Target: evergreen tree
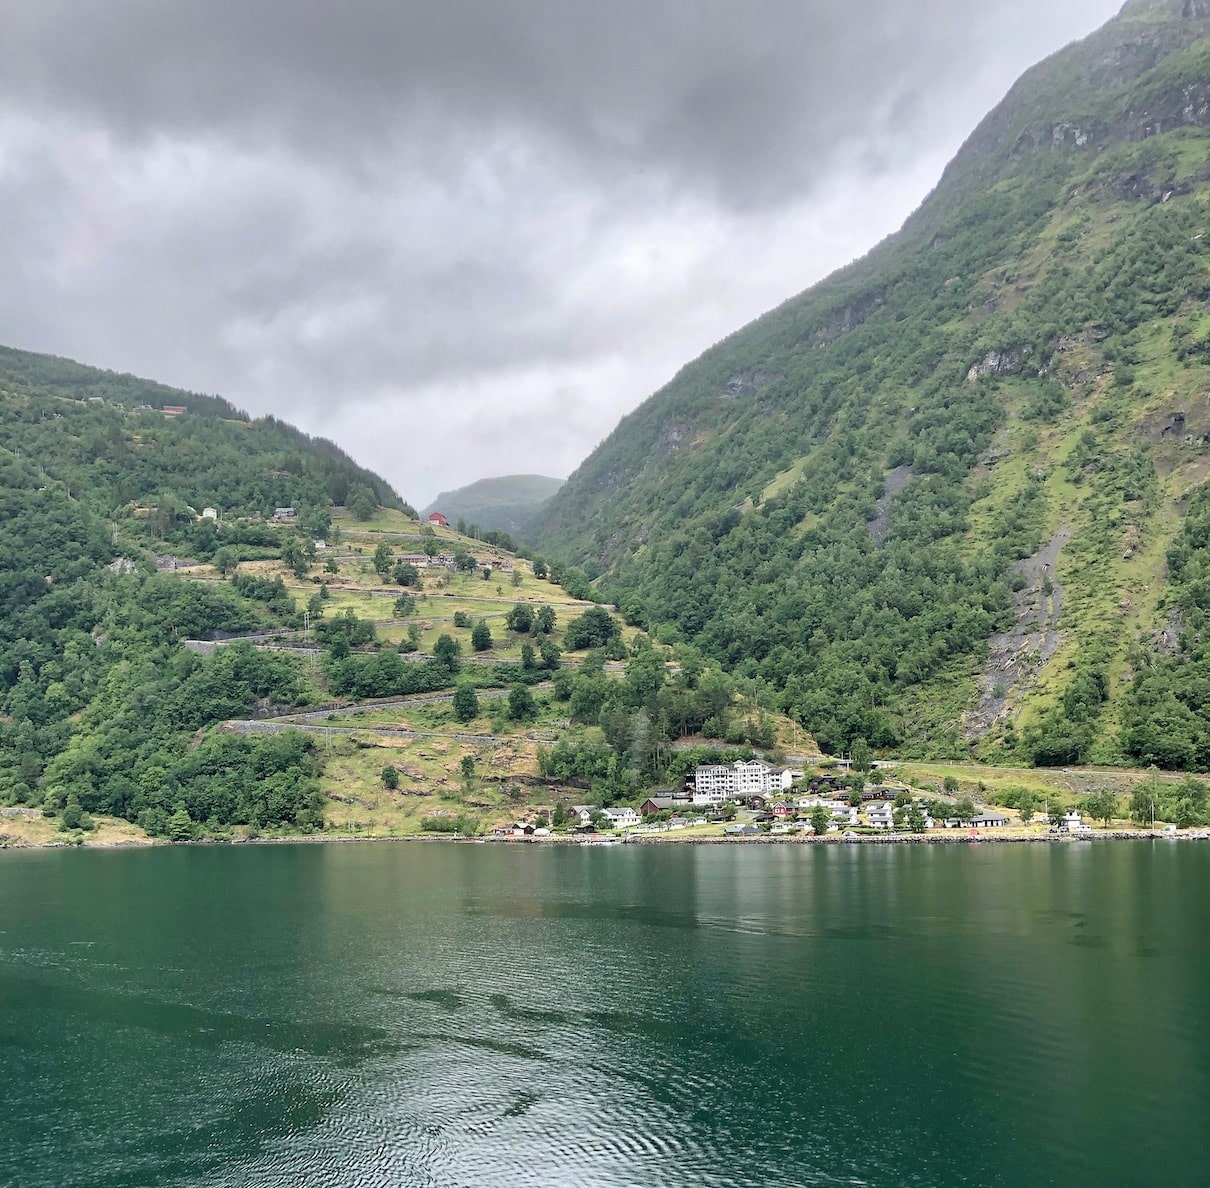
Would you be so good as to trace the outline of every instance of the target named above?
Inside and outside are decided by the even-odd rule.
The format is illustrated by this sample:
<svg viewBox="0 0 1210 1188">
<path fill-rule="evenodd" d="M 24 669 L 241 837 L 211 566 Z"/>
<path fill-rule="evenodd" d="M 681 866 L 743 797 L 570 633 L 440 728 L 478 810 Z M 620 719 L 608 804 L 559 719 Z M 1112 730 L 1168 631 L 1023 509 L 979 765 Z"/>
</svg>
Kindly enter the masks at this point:
<svg viewBox="0 0 1210 1188">
<path fill-rule="evenodd" d="M 178 801 L 173 812 L 167 820 L 167 835 L 173 842 L 191 840 L 194 835 L 194 824 L 183 801 Z"/>
</svg>

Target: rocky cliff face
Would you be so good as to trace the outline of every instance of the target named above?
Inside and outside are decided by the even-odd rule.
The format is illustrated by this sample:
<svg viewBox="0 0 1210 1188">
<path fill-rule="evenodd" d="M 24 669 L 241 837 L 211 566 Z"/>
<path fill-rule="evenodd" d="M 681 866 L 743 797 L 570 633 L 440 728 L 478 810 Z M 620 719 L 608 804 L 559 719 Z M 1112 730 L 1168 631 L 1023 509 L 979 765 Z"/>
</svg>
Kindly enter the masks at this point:
<svg viewBox="0 0 1210 1188">
<path fill-rule="evenodd" d="M 1210 127 L 1210 80 L 1207 76 L 1205 39 L 1210 32 L 1210 0 L 1129 0 L 1118 17 L 1084 41 L 1063 50 L 1028 71 L 978 127 L 944 173 L 932 207 L 948 209 L 976 186 L 988 186 L 1013 172 L 1021 156 L 1077 150 L 1091 157 L 1115 144 L 1137 141 L 1183 126 Z"/>
</svg>

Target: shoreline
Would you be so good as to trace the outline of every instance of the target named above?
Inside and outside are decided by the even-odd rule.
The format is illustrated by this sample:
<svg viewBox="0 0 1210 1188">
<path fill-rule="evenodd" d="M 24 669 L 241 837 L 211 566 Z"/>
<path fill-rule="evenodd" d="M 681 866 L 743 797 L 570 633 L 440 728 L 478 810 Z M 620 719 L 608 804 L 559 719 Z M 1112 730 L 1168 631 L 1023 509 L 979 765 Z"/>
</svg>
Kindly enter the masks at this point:
<svg viewBox="0 0 1210 1188">
<path fill-rule="evenodd" d="M 1007 845 L 1015 844 L 1076 845 L 1097 842 L 1179 841 L 1184 842 L 1210 841 L 1210 828 L 1169 833 L 1144 830 L 1105 830 L 1076 836 L 980 833 L 947 830 L 932 834 L 868 835 L 851 838 L 798 836 L 730 837 L 722 836 L 681 838 L 649 835 L 614 838 L 599 834 L 591 839 L 633 846 L 780 846 Z M 106 842 L 78 844 L 57 838 L 45 841 L 0 840 L 0 851 L 66 850 L 115 851 L 169 846 L 192 847 L 209 846 L 312 845 L 363 843 L 481 844 L 523 846 L 580 846 L 589 839 L 583 836 L 551 837 L 455 837 L 437 834 L 348 834 L 330 833 L 223 839 L 209 838 L 178 842 L 157 838 L 115 840 Z"/>
</svg>

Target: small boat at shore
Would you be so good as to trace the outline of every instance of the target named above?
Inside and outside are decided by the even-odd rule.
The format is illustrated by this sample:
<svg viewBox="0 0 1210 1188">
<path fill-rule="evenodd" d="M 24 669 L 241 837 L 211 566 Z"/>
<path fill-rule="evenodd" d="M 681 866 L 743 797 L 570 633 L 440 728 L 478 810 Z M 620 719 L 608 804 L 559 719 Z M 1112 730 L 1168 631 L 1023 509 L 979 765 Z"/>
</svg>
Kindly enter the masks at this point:
<svg viewBox="0 0 1210 1188">
<path fill-rule="evenodd" d="M 621 839 L 613 838 L 595 838 L 581 840 L 579 844 L 582 846 L 591 846 L 595 847 L 604 846 L 617 846 L 622 844 Z"/>
</svg>

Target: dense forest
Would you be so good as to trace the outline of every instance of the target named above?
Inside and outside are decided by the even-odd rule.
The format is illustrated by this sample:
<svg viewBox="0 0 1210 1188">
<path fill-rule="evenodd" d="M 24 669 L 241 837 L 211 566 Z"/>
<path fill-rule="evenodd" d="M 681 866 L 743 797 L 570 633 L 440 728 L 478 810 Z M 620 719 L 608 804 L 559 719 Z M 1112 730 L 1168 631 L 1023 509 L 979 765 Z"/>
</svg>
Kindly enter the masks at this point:
<svg viewBox="0 0 1210 1188">
<path fill-rule="evenodd" d="M 1139 0 L 1097 34 L 1031 70 L 977 130 L 905 228 L 866 257 L 712 348 L 626 419 L 550 501 L 539 539 L 544 551 L 582 566 L 628 617 L 667 641 L 688 641 L 747 680 L 836 751 L 860 741 L 905 752 L 1059 764 L 1085 760 L 1206 766 L 1201 615 L 1205 457 L 1210 428 L 1210 27 L 1175 0 Z M 1060 616 L 1053 640 L 1038 632 L 1039 605 Z"/>
<path fill-rule="evenodd" d="M 353 464 L 338 448 L 271 419 L 252 422 L 219 398 L 201 396 L 51 358 L 0 348 L 0 799 L 40 804 L 74 822 L 96 812 L 126 817 L 157 835 L 197 824 L 314 827 L 322 821 L 316 761 L 302 736 L 244 737 L 205 734 L 203 729 L 261 704 L 300 705 L 315 695 L 294 659 L 236 644 L 205 658 L 184 649 L 181 640 L 293 625 L 298 617 L 280 582 L 203 585 L 156 570 L 168 554 L 237 560 L 306 551 L 312 534 L 326 529 L 333 502 L 403 506 L 386 482 Z M 275 507 L 295 506 L 298 521 L 285 530 L 269 522 Z M 207 506 L 221 510 L 222 520 L 200 516 Z"/>
<path fill-rule="evenodd" d="M 112 516 L 140 504 L 156 511 L 166 525 L 180 512 L 192 520 L 206 505 L 234 514 L 270 513 L 279 505 L 320 512 L 332 504 L 347 504 L 360 487 L 368 490 L 376 506 L 402 507 L 399 497 L 382 478 L 358 466 L 332 442 L 307 435 L 271 416 L 254 421 L 219 397 L 184 392 L 133 377 L 87 367 L 67 360 L 0 347 L 0 427 L 6 447 L 21 454 L 100 516 Z M 163 407 L 186 409 L 181 416 L 164 416 Z"/>
</svg>

